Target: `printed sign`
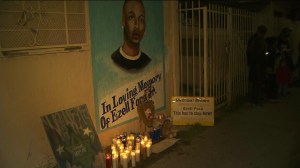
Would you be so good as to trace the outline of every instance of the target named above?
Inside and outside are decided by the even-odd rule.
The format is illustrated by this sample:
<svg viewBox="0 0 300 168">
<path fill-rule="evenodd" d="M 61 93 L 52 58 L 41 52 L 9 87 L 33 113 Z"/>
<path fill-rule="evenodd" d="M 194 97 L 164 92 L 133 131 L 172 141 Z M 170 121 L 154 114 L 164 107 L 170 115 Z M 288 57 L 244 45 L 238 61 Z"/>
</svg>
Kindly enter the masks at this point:
<svg viewBox="0 0 300 168">
<path fill-rule="evenodd" d="M 198 123 L 199 124 L 205 126 L 213 126 L 214 124 L 214 98 L 212 97 L 172 97 L 171 106 L 171 115 L 173 120 L 173 124 L 176 125 L 189 125 Z"/>
</svg>

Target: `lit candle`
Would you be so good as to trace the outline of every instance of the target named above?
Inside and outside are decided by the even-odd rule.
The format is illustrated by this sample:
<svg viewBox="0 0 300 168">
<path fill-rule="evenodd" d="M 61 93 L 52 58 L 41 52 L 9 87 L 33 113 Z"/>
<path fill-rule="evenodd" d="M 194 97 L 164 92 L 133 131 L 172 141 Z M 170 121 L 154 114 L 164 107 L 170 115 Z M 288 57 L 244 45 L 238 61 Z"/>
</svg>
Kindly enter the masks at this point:
<svg viewBox="0 0 300 168">
<path fill-rule="evenodd" d="M 141 145 L 141 155 L 143 156 L 143 160 L 145 160 L 147 156 L 147 150 L 145 145 Z"/>
<path fill-rule="evenodd" d="M 125 152 L 127 156 L 128 160 L 129 162 L 130 160 L 130 152 L 127 148 L 125 151 Z"/>
<path fill-rule="evenodd" d="M 129 144 L 128 149 L 130 152 L 133 148 L 133 146 L 131 145 L 130 146 Z"/>
<path fill-rule="evenodd" d="M 119 139 L 117 139 L 116 143 L 118 147 L 121 143 L 121 140 Z"/>
<path fill-rule="evenodd" d="M 106 156 L 106 168 L 111 168 L 111 155 L 107 153 Z"/>
<path fill-rule="evenodd" d="M 133 142 L 134 140 L 134 135 L 132 134 L 130 134 L 130 138 Z"/>
<path fill-rule="evenodd" d="M 116 153 L 112 155 L 113 161 L 113 168 L 118 168 L 118 154 Z"/>
<path fill-rule="evenodd" d="M 117 144 L 122 142 L 121 141 L 120 139 L 119 139 L 118 138 L 116 142 Z"/>
<path fill-rule="evenodd" d="M 116 138 L 112 138 L 114 139 L 112 140 L 114 145 L 118 144 L 117 143 L 117 139 Z"/>
<path fill-rule="evenodd" d="M 140 149 L 140 144 L 141 146 L 140 142 L 136 142 L 135 150 L 136 149 Z"/>
<path fill-rule="evenodd" d="M 144 141 L 147 142 L 148 140 L 147 134 L 144 138 Z"/>
<path fill-rule="evenodd" d="M 122 143 L 119 148 L 119 151 L 120 153 L 124 151 L 124 145 Z"/>
<path fill-rule="evenodd" d="M 145 145 L 145 141 L 143 139 L 141 142 L 141 146 L 144 146 Z"/>
<path fill-rule="evenodd" d="M 127 144 L 129 140 L 130 141 L 131 141 L 130 136 L 127 136 L 126 140 L 127 138 Z"/>
<path fill-rule="evenodd" d="M 150 138 L 147 143 L 151 145 L 152 145 L 152 140 Z"/>
<path fill-rule="evenodd" d="M 137 149 L 135 150 L 136 162 L 138 162 L 140 161 L 140 149 Z"/>
<path fill-rule="evenodd" d="M 122 167 L 123 163 L 123 153 L 120 153 L 120 164 Z"/>
<path fill-rule="evenodd" d="M 150 157 L 151 153 L 151 145 L 152 144 L 148 143 L 146 144 L 147 156 L 148 157 Z"/>
<path fill-rule="evenodd" d="M 127 155 L 125 152 L 122 157 L 123 159 L 123 168 L 127 168 L 128 166 L 128 160 Z"/>
<path fill-rule="evenodd" d="M 118 154 L 116 150 L 113 150 L 112 152 L 112 156 L 115 155 L 117 155 Z"/>
<path fill-rule="evenodd" d="M 116 147 L 113 143 L 111 146 L 111 151 L 117 150 L 116 149 Z"/>
<path fill-rule="evenodd" d="M 134 145 L 133 144 L 131 140 L 127 141 L 127 147 Z"/>
<path fill-rule="evenodd" d="M 132 151 L 131 154 L 131 159 L 132 167 L 135 167 L 136 165 L 135 151 Z"/>
</svg>

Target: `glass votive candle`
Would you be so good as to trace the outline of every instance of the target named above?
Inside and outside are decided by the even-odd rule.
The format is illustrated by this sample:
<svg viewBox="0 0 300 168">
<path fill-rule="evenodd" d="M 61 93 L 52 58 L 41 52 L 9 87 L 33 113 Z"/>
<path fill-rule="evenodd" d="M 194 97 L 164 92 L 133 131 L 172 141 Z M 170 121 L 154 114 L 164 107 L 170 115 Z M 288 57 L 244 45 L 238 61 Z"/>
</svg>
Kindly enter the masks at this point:
<svg viewBox="0 0 300 168">
<path fill-rule="evenodd" d="M 146 146 L 147 157 L 150 157 L 151 153 L 151 144 L 149 143 L 147 143 Z"/>
<path fill-rule="evenodd" d="M 138 162 L 140 161 L 140 149 L 137 149 L 135 150 L 136 162 Z"/>
<path fill-rule="evenodd" d="M 113 162 L 112 164 L 113 168 L 118 168 L 118 160 L 119 162 L 118 154 L 116 153 L 114 154 L 112 154 L 112 158 Z"/>
<path fill-rule="evenodd" d="M 111 156 L 108 152 L 106 155 L 106 168 L 111 168 Z"/>
<path fill-rule="evenodd" d="M 116 149 L 116 148 L 115 144 L 112 144 L 111 147 L 111 151 L 117 150 Z"/>
<path fill-rule="evenodd" d="M 135 151 L 131 151 L 131 159 L 132 167 L 135 167 L 136 165 L 136 156 L 134 155 L 136 155 Z"/>
</svg>

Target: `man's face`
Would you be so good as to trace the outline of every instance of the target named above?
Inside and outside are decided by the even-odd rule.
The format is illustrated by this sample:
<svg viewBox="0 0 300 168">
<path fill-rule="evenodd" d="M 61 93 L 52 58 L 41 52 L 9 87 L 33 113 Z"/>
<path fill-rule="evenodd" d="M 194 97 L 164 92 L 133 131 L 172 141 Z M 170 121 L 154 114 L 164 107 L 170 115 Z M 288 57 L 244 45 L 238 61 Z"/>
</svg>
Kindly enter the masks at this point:
<svg viewBox="0 0 300 168">
<path fill-rule="evenodd" d="M 142 39 L 145 31 L 145 13 L 143 5 L 142 6 L 141 2 L 135 1 L 129 1 L 124 8 L 123 14 L 122 23 L 124 27 L 125 36 L 125 40 L 126 42 L 134 45 L 138 45 Z"/>
</svg>

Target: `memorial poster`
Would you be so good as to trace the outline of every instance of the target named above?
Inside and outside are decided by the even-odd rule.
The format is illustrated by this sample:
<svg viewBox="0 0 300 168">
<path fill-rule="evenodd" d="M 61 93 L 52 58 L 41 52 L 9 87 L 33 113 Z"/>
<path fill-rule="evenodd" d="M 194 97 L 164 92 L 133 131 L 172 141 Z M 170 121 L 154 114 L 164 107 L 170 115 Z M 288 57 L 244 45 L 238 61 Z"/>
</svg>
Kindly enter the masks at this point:
<svg viewBox="0 0 300 168">
<path fill-rule="evenodd" d="M 165 109 L 164 73 L 164 40 L 163 17 L 163 1 L 89 1 L 91 43 L 94 89 L 95 105 L 97 126 L 97 131 L 102 132 L 119 126 L 138 119 L 137 106 L 148 99 L 153 100 L 155 105 L 155 112 L 160 111 Z M 150 89 L 150 94 L 144 93 Z"/>
</svg>

